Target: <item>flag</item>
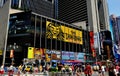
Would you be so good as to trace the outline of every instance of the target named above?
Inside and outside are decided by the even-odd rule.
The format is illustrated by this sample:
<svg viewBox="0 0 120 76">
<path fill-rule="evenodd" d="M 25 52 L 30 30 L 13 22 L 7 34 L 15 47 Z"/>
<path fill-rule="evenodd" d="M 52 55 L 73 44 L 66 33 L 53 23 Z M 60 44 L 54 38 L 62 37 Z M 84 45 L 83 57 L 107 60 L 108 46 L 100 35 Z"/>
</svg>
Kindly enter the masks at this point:
<svg viewBox="0 0 120 76">
<path fill-rule="evenodd" d="M 118 58 L 117 52 L 118 48 L 116 44 L 114 44 L 113 49 L 113 54 L 115 58 Z"/>
<path fill-rule="evenodd" d="M 113 50 L 113 54 L 117 60 L 118 59 L 120 58 L 120 52 L 118 46 L 115 44 L 114 43 Z"/>
</svg>

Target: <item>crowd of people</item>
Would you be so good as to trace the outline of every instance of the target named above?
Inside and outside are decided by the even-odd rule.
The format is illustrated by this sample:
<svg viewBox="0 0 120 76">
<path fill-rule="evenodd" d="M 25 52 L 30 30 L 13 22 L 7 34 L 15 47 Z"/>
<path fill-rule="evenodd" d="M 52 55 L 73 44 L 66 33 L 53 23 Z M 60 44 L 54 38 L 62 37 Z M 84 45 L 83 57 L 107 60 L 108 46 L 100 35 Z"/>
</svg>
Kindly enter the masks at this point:
<svg viewBox="0 0 120 76">
<path fill-rule="evenodd" d="M 6 72 L 10 73 L 9 72 L 17 73 L 19 74 L 28 72 L 31 73 L 47 72 L 54 72 L 52 71 L 57 72 L 61 72 L 65 73 L 68 72 L 77 76 L 82 76 L 80 75 L 84 73 L 86 76 L 92 76 L 93 71 L 94 72 L 98 73 L 99 76 L 105 76 L 106 71 L 107 71 L 109 76 L 120 76 L 120 68 L 119 64 L 115 64 L 111 63 L 111 64 L 106 66 L 106 65 L 101 64 L 97 64 L 93 65 L 94 64 L 90 65 L 89 63 L 80 64 L 82 63 L 71 65 L 67 65 L 60 62 L 57 62 L 56 65 L 52 66 L 52 64 L 50 63 L 46 63 L 45 60 L 41 60 L 39 63 L 39 60 L 35 60 L 34 62 L 30 61 L 29 62 L 25 61 L 23 62 L 25 63 L 21 64 L 17 67 L 13 65 L 13 64 L 8 67 L 8 66 L 1 65 L 0 69 L 0 73 L 1 75 L 5 73 Z"/>
</svg>

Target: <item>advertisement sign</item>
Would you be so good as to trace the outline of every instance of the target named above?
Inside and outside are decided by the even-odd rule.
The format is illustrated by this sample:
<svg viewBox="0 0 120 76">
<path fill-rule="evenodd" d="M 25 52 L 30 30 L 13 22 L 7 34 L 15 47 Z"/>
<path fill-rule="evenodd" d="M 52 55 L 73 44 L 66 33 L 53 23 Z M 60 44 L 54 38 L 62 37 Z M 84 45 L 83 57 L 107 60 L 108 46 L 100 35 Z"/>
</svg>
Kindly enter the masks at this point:
<svg viewBox="0 0 120 76">
<path fill-rule="evenodd" d="M 62 60 L 69 60 L 70 59 L 69 56 L 68 52 L 64 51 L 62 51 Z"/>
<path fill-rule="evenodd" d="M 74 60 L 75 58 L 74 52 L 62 51 L 62 60 Z"/>
<path fill-rule="evenodd" d="M 45 59 L 45 49 L 41 48 L 35 48 L 34 52 L 35 58 L 40 57 L 41 60 L 42 58 Z"/>
<path fill-rule="evenodd" d="M 28 47 L 28 58 L 34 58 L 34 47 Z"/>
<path fill-rule="evenodd" d="M 77 30 L 72 28 L 70 28 L 66 26 L 54 24 L 54 23 L 47 21 L 46 24 L 46 34 L 47 38 L 52 38 L 60 40 L 67 42 L 75 43 L 79 44 L 83 44 L 82 37 L 82 31 Z"/>
<path fill-rule="evenodd" d="M 60 60 L 61 58 L 61 52 L 59 51 L 46 49 L 46 61 L 49 62 L 51 60 Z"/>
<path fill-rule="evenodd" d="M 96 57 L 96 54 L 94 46 L 94 35 L 93 31 L 90 31 L 89 36 L 90 34 L 90 47 L 92 52 L 92 56 L 95 57 Z"/>
<path fill-rule="evenodd" d="M 75 59 L 80 61 L 83 62 L 85 61 L 84 58 L 85 53 L 75 53 Z"/>
<path fill-rule="evenodd" d="M 75 56 L 74 52 L 68 52 L 69 54 L 69 59 L 71 60 L 75 60 Z"/>
</svg>

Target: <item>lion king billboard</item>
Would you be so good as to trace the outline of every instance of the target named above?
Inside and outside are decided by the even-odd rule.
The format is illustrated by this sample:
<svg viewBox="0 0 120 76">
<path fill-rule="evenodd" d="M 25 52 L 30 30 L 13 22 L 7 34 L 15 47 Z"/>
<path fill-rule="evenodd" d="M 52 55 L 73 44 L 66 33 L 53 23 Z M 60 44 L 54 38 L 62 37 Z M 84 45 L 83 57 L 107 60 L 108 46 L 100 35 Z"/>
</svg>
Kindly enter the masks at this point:
<svg viewBox="0 0 120 76">
<path fill-rule="evenodd" d="M 60 40 L 67 42 L 75 43 L 79 44 L 83 44 L 82 37 L 82 31 L 75 29 L 62 25 L 57 24 L 47 21 L 46 24 L 46 34 L 47 38 L 50 38 Z"/>
</svg>

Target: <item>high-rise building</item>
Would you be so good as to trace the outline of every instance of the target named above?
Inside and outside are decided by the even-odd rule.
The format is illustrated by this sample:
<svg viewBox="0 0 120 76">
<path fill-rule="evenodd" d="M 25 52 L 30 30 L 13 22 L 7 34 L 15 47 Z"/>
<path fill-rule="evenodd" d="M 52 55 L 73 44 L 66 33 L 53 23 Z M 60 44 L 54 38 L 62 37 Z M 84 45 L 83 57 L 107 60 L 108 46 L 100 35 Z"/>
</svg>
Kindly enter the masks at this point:
<svg viewBox="0 0 120 76">
<path fill-rule="evenodd" d="M 54 5 L 53 0 L 11 0 L 11 8 L 14 9 L 19 10 L 30 11 L 35 12 L 42 15 L 50 17 L 52 17 L 53 19 L 54 15 Z M 8 0 L 1 0 L 0 5 L 1 6 Z"/>
<path fill-rule="evenodd" d="M 84 21 L 86 22 L 86 30 L 94 33 L 95 35 L 98 32 L 106 30 L 109 30 L 109 17 L 108 13 L 107 0 L 56 0 L 56 4 L 58 5 L 58 9 L 57 7 L 55 10 L 57 9 L 56 13 L 57 11 L 57 13 L 55 17 L 60 20 L 68 23 L 76 23 Z M 86 50 L 88 50 L 89 53 L 90 52 L 90 48 L 94 47 L 90 45 L 90 37 L 88 37 L 88 33 L 86 32 L 87 33 L 87 37 L 84 37 L 85 41 L 84 44 L 86 45 L 82 47 L 88 48 L 84 50 L 88 51 Z M 98 54 L 101 55 L 102 48 L 101 50 L 100 48 L 102 47 L 98 46 L 96 47 L 98 48 L 95 48 Z"/>
<path fill-rule="evenodd" d="M 107 1 L 105 0 L 76 0 L 78 1 L 74 0 L 11 0 L 11 7 L 16 9 L 20 9 L 20 10 L 22 9 L 26 11 L 30 11 L 35 12 L 39 14 L 54 18 L 58 19 L 64 22 L 71 23 L 86 21 L 86 25 L 88 26 L 89 31 L 94 31 L 94 33 L 99 31 L 102 30 L 109 30 L 109 18 L 108 14 Z M 0 5 L 1 6 L 2 6 L 4 2 L 5 4 L 5 1 L 8 1 L 6 0 L 1 0 Z"/>
<path fill-rule="evenodd" d="M 113 37 L 113 42 L 116 44 L 120 44 L 120 17 L 114 16 L 116 15 L 111 15 L 110 17 L 111 29 L 113 32 L 112 31 L 113 35 L 112 33 Z"/>
<path fill-rule="evenodd" d="M 99 31 L 102 30 L 109 30 L 109 22 L 107 4 L 106 0 L 76 0 L 78 1 L 74 0 L 56 0 L 57 3 L 56 4 L 58 3 L 58 8 L 56 8 L 57 10 L 56 18 L 62 21 L 64 21 L 68 23 L 73 23 L 77 22 L 86 21 L 87 26 L 89 27 L 89 31 L 94 31 L 94 33 Z"/>
</svg>

